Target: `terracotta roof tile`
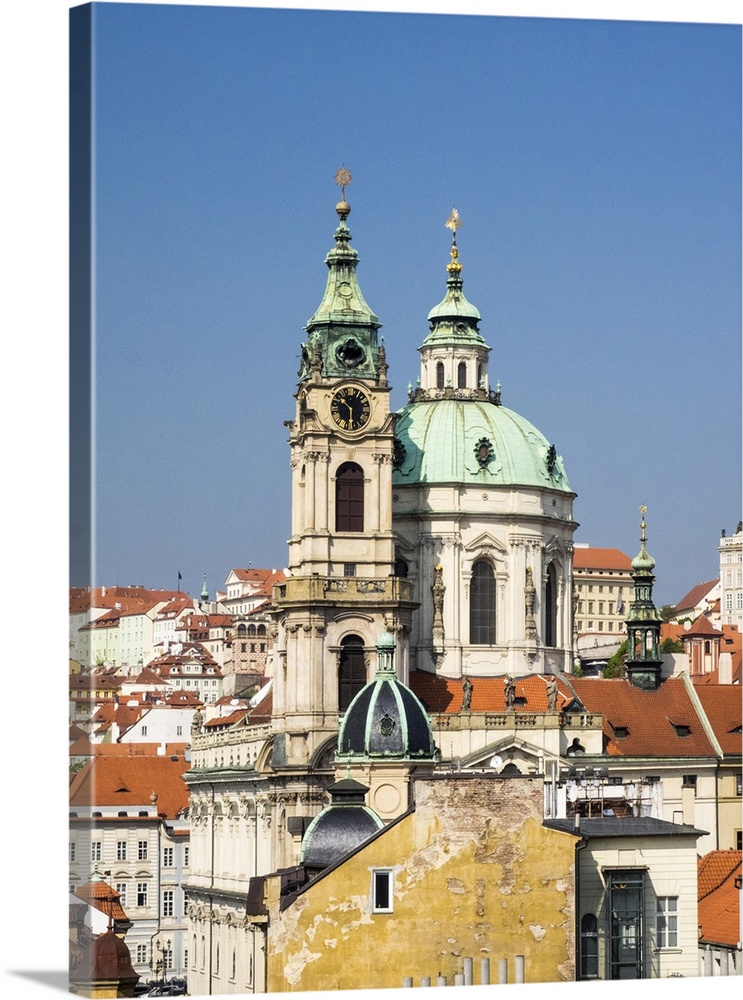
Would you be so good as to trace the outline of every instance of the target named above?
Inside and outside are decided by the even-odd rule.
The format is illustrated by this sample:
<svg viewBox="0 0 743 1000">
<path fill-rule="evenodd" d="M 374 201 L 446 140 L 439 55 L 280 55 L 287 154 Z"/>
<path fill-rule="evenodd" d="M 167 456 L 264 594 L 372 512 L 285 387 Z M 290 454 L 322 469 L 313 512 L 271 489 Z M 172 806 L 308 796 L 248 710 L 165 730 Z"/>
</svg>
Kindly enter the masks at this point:
<svg viewBox="0 0 743 1000">
<path fill-rule="evenodd" d="M 578 570 L 593 569 L 632 570 L 631 559 L 626 554 L 615 548 L 606 548 L 582 547 L 576 546 L 573 553 L 573 568 Z"/>
<path fill-rule="evenodd" d="M 677 612 L 695 608 L 713 589 L 719 582 L 719 578 L 714 580 L 698 584 L 687 593 L 681 600 L 676 603 L 675 608 Z"/>
<path fill-rule="evenodd" d="M 743 711 L 741 701 L 741 689 L 739 685 L 724 685 L 715 684 L 695 687 L 695 690 L 724 754 L 741 755 L 743 743 L 741 732 Z"/>
<path fill-rule="evenodd" d="M 681 678 L 667 678 L 657 690 L 641 690 L 625 679 L 570 678 L 570 683 L 583 704 L 589 712 L 602 715 L 606 752 L 613 756 L 666 757 L 714 757 L 715 753 Z M 628 735 L 620 737 L 617 732 L 625 729 Z M 689 734 L 685 736 L 681 727 L 688 727 Z"/>
<path fill-rule="evenodd" d="M 141 757 L 100 754 L 92 758 L 73 779 L 70 788 L 70 806 L 92 806 L 120 808 L 150 804 L 152 792 L 157 793 L 157 812 L 171 819 L 188 805 L 188 792 L 182 776 L 190 767 L 181 754 L 174 760 L 164 755 L 148 755 L 144 767 Z"/>
<path fill-rule="evenodd" d="M 447 678 L 424 671 L 413 671 L 410 676 L 410 687 L 420 699 L 431 715 L 455 713 L 462 711 L 463 689 L 461 680 Z M 470 675 L 469 679 L 473 685 L 470 710 L 474 712 L 502 712 L 506 710 L 504 689 L 505 677 L 478 677 Z M 548 678 L 540 675 L 528 675 L 514 678 L 517 702 L 514 707 L 516 711 L 531 712 L 547 712 L 546 685 Z M 558 710 L 572 697 L 558 680 Z"/>
<path fill-rule="evenodd" d="M 723 633 L 716 629 L 705 614 L 701 614 L 697 618 L 682 634 L 682 638 L 686 636 L 704 636 L 721 637 Z"/>
<path fill-rule="evenodd" d="M 89 881 L 77 888 L 72 894 L 107 915 L 110 913 L 114 921 L 127 921 L 128 918 L 120 903 L 121 894 L 103 880 Z"/>
<path fill-rule="evenodd" d="M 735 947 L 739 939 L 740 931 L 740 890 L 735 887 L 735 878 L 741 874 L 741 851 L 726 850 L 711 852 L 698 860 L 698 922 L 700 929 L 700 941 L 707 943 Z"/>
</svg>

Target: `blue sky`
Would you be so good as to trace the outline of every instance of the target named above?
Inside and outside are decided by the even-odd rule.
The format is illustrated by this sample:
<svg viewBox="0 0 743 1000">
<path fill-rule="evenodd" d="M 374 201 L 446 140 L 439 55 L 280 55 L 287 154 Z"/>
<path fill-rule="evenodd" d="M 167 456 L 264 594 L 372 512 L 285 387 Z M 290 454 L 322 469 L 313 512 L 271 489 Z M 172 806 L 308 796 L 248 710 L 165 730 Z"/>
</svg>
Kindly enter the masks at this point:
<svg viewBox="0 0 743 1000">
<path fill-rule="evenodd" d="M 283 566 L 289 527 L 289 468 L 284 421 L 291 418 L 301 330 L 320 300 L 336 217 L 334 173 L 344 163 L 354 175 L 348 194 L 362 290 L 383 323 L 395 407 L 405 403 L 405 386 L 416 377 L 427 312 L 443 295 L 449 235 L 443 224 L 455 204 L 464 222 L 459 239 L 466 294 L 479 310 L 505 404 L 528 418 L 559 448 L 576 494 L 577 540 L 637 553 L 640 503 L 648 505 L 649 548 L 657 560 L 657 599 L 672 603 L 698 581 L 716 576 L 719 529 L 732 530 L 740 515 L 740 27 L 731 25 L 330 11 L 98 4 L 95 19 L 97 557 L 94 582 L 174 587 L 179 570 L 190 593 L 221 587 L 231 566 Z"/>
</svg>

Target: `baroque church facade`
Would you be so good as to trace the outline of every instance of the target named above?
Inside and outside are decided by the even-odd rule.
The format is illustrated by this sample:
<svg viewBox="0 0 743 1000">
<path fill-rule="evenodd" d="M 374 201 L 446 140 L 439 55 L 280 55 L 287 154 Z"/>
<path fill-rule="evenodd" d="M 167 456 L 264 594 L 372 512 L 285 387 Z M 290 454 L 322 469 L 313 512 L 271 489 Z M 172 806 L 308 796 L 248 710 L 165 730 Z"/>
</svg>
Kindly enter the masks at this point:
<svg viewBox="0 0 743 1000">
<path fill-rule="evenodd" d="M 447 224 L 452 232 L 444 298 L 428 315 L 429 330 L 420 348 L 421 374 L 400 413 L 391 412 L 387 359 L 379 321 L 364 299 L 357 277 L 358 254 L 351 244 L 345 188 L 351 175 L 338 172 L 342 192 L 324 296 L 305 330 L 293 421 L 288 422 L 292 484 L 292 519 L 287 578 L 273 589 L 276 657 L 271 693 L 238 725 L 205 733 L 197 716 L 192 733 L 192 767 L 185 777 L 189 787 L 192 840 L 189 885 L 189 988 L 195 994 L 263 992 L 267 987 L 264 875 L 280 873 L 289 892 L 296 868 L 317 836 L 317 819 L 334 788 L 339 802 L 362 799 L 383 827 L 408 809 L 412 773 L 426 774 L 472 745 L 464 723 L 444 748 L 435 745 L 426 711 L 416 694 L 426 677 L 460 687 L 467 710 L 473 684 L 500 676 L 515 692 L 514 677 L 530 675 L 548 685 L 550 676 L 571 672 L 573 651 L 572 548 L 574 497 L 557 449 L 528 421 L 502 404 L 500 386 L 489 384 L 489 347 L 479 329 L 480 313 L 465 297 L 456 236 L 459 220 L 455 211 Z M 556 730 L 551 756 L 565 754 L 565 735 Z M 483 731 L 476 744 L 490 745 Z"/>
</svg>

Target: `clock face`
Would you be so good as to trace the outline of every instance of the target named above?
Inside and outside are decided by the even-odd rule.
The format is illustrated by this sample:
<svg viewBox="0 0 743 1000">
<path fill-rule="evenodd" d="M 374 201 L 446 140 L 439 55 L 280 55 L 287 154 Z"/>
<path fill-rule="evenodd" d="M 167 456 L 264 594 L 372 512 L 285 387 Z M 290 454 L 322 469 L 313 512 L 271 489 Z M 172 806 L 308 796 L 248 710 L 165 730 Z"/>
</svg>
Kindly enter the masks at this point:
<svg viewBox="0 0 743 1000">
<path fill-rule="evenodd" d="M 342 430 L 358 430 L 365 426 L 370 417 L 370 402 L 367 396 L 356 386 L 347 386 L 340 389 L 333 395 L 330 408 L 332 419 Z"/>
</svg>

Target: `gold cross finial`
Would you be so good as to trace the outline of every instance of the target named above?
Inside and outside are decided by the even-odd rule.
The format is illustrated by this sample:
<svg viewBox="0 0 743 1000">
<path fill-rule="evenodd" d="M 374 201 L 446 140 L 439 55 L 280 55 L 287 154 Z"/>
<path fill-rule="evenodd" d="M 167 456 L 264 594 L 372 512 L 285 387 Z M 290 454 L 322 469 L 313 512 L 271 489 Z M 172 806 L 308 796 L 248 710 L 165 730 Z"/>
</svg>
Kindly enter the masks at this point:
<svg viewBox="0 0 743 1000">
<path fill-rule="evenodd" d="M 647 511 L 647 507 L 643 504 L 639 508 L 641 515 L 641 523 L 642 539 L 644 542 L 646 524 L 645 519 L 645 515 Z"/>
</svg>

